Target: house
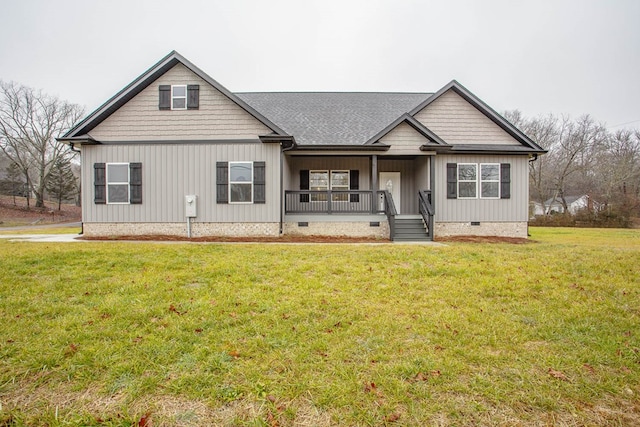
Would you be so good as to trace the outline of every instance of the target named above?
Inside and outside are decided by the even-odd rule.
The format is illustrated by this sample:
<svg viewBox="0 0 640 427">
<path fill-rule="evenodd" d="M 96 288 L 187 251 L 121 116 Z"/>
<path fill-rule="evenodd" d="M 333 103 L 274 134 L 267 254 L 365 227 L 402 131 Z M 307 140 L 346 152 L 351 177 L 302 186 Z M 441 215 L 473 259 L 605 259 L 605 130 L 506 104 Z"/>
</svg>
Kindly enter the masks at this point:
<svg viewBox="0 0 640 427">
<path fill-rule="evenodd" d="M 592 212 L 597 213 L 602 209 L 603 205 L 597 201 L 593 200 L 591 196 L 587 194 L 576 196 L 565 196 L 564 198 L 567 205 L 567 210 L 571 215 L 575 215 L 579 210 L 587 209 Z M 533 205 L 533 212 L 535 216 L 557 213 L 564 213 L 565 209 L 561 198 L 559 197 L 547 199 L 543 204 L 536 202 Z"/>
<path fill-rule="evenodd" d="M 545 151 L 455 80 L 433 93 L 232 93 L 174 50 L 58 139 L 82 153 L 83 231 L 88 236 L 148 234 L 250 236 L 276 236 L 284 234 L 374 236 L 396 240 L 426 240 L 449 235 L 493 235 L 527 237 L 528 210 L 528 163 Z"/>
</svg>

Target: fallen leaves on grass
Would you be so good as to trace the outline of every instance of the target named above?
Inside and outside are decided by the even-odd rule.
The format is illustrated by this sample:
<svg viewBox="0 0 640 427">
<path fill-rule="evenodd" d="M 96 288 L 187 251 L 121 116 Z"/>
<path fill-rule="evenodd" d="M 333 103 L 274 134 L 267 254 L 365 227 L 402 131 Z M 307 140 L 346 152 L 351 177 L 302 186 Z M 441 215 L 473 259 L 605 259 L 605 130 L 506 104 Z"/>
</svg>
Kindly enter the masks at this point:
<svg viewBox="0 0 640 427">
<path fill-rule="evenodd" d="M 175 304 L 171 304 L 169 308 L 169 311 L 174 313 L 178 315 L 182 315 L 187 313 L 187 311 L 180 311 L 173 305 Z"/>
<path fill-rule="evenodd" d="M 562 372 L 561 371 L 550 368 L 548 370 L 549 375 L 552 377 L 563 381 L 570 382 L 569 378 Z"/>
<path fill-rule="evenodd" d="M 137 424 L 138 427 L 150 427 L 152 426 L 151 419 L 151 414 L 152 413 L 148 412 L 141 417 Z"/>
</svg>

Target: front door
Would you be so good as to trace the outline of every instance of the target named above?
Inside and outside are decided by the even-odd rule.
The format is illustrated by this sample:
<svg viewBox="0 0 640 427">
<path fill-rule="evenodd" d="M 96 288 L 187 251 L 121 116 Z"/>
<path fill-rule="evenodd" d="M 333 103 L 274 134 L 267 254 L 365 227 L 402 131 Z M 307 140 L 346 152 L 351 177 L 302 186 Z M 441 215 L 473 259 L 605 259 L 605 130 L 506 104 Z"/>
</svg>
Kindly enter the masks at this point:
<svg viewBox="0 0 640 427">
<path fill-rule="evenodd" d="M 401 186 L 401 172 L 379 172 L 379 190 L 386 190 L 390 192 L 396 208 L 397 213 L 400 214 L 401 212 Z M 385 209 L 383 205 L 381 209 Z"/>
</svg>

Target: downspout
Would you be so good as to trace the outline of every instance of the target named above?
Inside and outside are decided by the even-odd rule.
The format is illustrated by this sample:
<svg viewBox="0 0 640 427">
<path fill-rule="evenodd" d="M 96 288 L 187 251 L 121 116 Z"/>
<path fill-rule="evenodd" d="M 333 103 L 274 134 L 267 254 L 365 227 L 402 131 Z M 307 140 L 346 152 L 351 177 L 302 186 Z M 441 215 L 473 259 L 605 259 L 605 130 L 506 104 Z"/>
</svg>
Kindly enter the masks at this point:
<svg viewBox="0 0 640 427">
<path fill-rule="evenodd" d="M 81 154 L 81 150 L 75 149 L 74 144 L 73 142 L 70 142 L 69 145 L 70 150 L 74 152 L 79 153 Z M 85 222 L 81 221 L 81 230 L 79 234 L 79 235 L 83 235 L 84 231 L 84 223 Z M 81 172 L 81 178 L 80 178 L 82 181 L 82 174 Z M 82 167 L 82 161 L 81 163 L 81 169 Z M 81 199 L 80 200 L 81 202 Z"/>
<path fill-rule="evenodd" d="M 282 235 L 283 233 L 284 211 L 286 202 L 284 188 L 284 183 L 283 179 L 284 175 L 284 152 L 293 149 L 295 145 L 294 143 L 287 147 L 280 141 L 280 146 L 282 147 L 280 157 L 280 186 L 281 202 L 280 211 L 279 234 Z"/>
<path fill-rule="evenodd" d="M 432 228 L 429 229 L 430 237 L 432 241 L 435 239 L 435 226 L 436 204 L 435 202 L 436 198 L 436 187 L 435 182 L 436 178 L 435 165 L 435 155 L 429 157 L 429 185 L 431 193 L 431 206 L 433 210 L 433 215 L 431 219 L 431 224 Z"/>
<path fill-rule="evenodd" d="M 538 159 L 538 154 L 536 153 L 535 152 L 532 156 L 532 158 L 528 160 L 528 163 L 532 163 Z M 527 237 L 530 237 L 531 235 L 529 232 L 529 221 L 527 221 Z M 529 220 L 529 210 L 527 210 L 527 217 Z M 544 210 L 544 200 L 542 204 Z"/>
</svg>

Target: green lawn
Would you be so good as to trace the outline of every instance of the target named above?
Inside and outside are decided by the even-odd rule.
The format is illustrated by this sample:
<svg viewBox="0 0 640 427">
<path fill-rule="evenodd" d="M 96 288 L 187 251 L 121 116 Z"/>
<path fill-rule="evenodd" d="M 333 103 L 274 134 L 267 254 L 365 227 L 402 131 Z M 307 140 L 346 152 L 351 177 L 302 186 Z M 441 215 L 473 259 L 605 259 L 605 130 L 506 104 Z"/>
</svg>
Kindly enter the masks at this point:
<svg viewBox="0 0 640 427">
<path fill-rule="evenodd" d="M 405 245 L 154 244 L 99 242 L 65 244 L 0 242 L 0 425 L 103 425 L 107 426 L 240 425 L 256 426 L 393 425 L 640 425 L 640 231 L 531 228 L 533 244 L 503 244 L 451 243 L 444 247 Z"/>
</svg>

